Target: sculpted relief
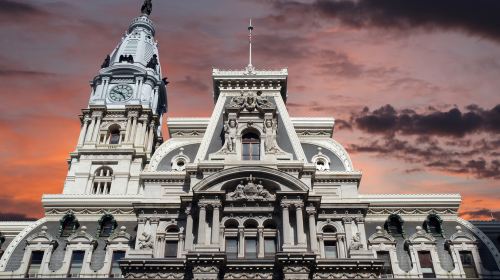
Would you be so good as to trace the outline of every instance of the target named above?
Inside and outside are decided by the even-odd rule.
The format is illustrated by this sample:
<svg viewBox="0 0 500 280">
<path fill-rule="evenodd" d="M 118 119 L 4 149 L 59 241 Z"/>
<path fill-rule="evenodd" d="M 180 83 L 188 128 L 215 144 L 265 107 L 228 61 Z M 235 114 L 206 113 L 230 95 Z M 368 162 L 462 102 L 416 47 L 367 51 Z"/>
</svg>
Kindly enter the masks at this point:
<svg viewBox="0 0 500 280">
<path fill-rule="evenodd" d="M 273 200 L 277 197 L 275 195 L 270 193 L 267 189 L 263 187 L 262 183 L 263 182 L 259 180 L 256 184 L 255 179 L 250 176 L 246 183 L 242 180 L 237 186 L 234 192 L 229 192 L 226 196 L 226 200 L 236 200 L 259 201 L 268 201 Z"/>
<path fill-rule="evenodd" d="M 231 108 L 236 108 L 240 110 L 240 111 L 245 110 L 249 112 L 257 111 L 261 112 L 265 109 L 272 109 L 274 106 L 267 98 L 262 96 L 261 90 L 256 92 L 241 92 L 240 96 L 234 97 L 231 100 L 229 106 Z"/>
</svg>

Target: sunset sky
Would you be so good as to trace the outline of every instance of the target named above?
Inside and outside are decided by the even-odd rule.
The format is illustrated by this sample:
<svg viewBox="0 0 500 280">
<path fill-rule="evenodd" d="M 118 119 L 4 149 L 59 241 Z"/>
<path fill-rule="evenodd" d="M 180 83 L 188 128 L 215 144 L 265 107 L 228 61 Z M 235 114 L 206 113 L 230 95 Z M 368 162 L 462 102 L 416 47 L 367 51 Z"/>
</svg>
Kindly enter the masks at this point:
<svg viewBox="0 0 500 280">
<path fill-rule="evenodd" d="M 168 87 L 169 117 L 210 116 L 213 106 L 211 83 L 211 68 L 242 69 L 248 63 L 247 28 L 249 17 L 255 26 L 253 40 L 253 64 L 258 69 L 289 68 L 288 108 L 292 116 L 331 116 L 336 118 L 334 137 L 348 149 L 355 168 L 364 172 L 360 188 L 361 193 L 461 193 L 463 200 L 461 216 L 470 219 L 500 218 L 500 0 L 422 0 L 416 1 L 382 0 L 333 1 L 209 0 L 187 1 L 153 0 L 152 19 L 156 24 L 161 66 L 170 83 Z M 87 106 L 90 91 L 89 82 L 96 74 L 105 56 L 114 49 L 133 18 L 138 16 L 142 0 L 0 0 L 0 187 L 0 220 L 42 216 L 41 197 L 42 193 L 61 193 L 66 174 L 68 153 L 74 150 L 79 132 L 78 113 Z"/>
</svg>

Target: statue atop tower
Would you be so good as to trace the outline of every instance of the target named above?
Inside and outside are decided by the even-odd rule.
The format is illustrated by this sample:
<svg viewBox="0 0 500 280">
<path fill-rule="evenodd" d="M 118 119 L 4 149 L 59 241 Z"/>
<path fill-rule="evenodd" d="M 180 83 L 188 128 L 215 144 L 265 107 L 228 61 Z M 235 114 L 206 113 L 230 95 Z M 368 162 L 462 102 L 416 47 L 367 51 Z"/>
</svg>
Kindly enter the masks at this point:
<svg viewBox="0 0 500 280">
<path fill-rule="evenodd" d="M 151 14 L 152 10 L 152 0 L 145 0 L 141 8 L 141 13 L 149 16 Z"/>
</svg>

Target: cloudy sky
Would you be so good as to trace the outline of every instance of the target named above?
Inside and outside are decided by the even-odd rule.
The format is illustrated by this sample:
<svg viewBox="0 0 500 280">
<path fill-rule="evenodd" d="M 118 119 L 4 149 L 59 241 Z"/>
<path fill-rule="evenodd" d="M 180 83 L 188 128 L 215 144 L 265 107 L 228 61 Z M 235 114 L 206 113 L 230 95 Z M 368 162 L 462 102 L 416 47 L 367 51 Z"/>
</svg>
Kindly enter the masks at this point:
<svg viewBox="0 0 500 280">
<path fill-rule="evenodd" d="M 500 0 L 430 0 L 408 1 L 391 0 L 323 1 L 210 0 L 188 1 L 154 0 L 152 18 L 156 24 L 162 69 L 169 79 L 169 117 L 209 116 L 212 109 L 211 68 L 242 69 L 247 63 L 247 24 L 250 17 L 254 24 L 254 65 L 259 69 L 276 69 L 287 67 L 289 71 L 289 93 L 288 108 L 292 116 L 334 116 L 337 121 L 334 137 L 348 149 L 355 167 L 364 173 L 359 191 L 366 193 L 462 193 L 461 215 L 466 218 L 481 219 L 500 218 L 500 16 Z M 88 81 L 96 74 L 104 57 L 113 50 L 134 16 L 138 15 L 142 0 L 0 0 L 0 154 L 1 218 L 41 217 L 42 213 L 40 198 L 43 193 L 61 193 L 67 169 L 66 159 L 75 146 L 79 131 L 78 113 L 87 105 L 90 90 Z"/>
</svg>

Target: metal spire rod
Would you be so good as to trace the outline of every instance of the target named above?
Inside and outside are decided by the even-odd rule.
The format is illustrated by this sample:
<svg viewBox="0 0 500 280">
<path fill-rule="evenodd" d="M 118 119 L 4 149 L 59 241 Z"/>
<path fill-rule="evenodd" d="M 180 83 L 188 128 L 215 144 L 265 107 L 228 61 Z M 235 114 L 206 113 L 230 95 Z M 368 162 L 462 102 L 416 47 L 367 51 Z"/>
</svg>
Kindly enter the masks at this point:
<svg viewBox="0 0 500 280">
<path fill-rule="evenodd" d="M 251 19 L 250 17 L 250 22 L 248 27 L 249 35 L 249 64 L 248 66 L 252 67 L 252 32 L 253 28 Z"/>
</svg>

